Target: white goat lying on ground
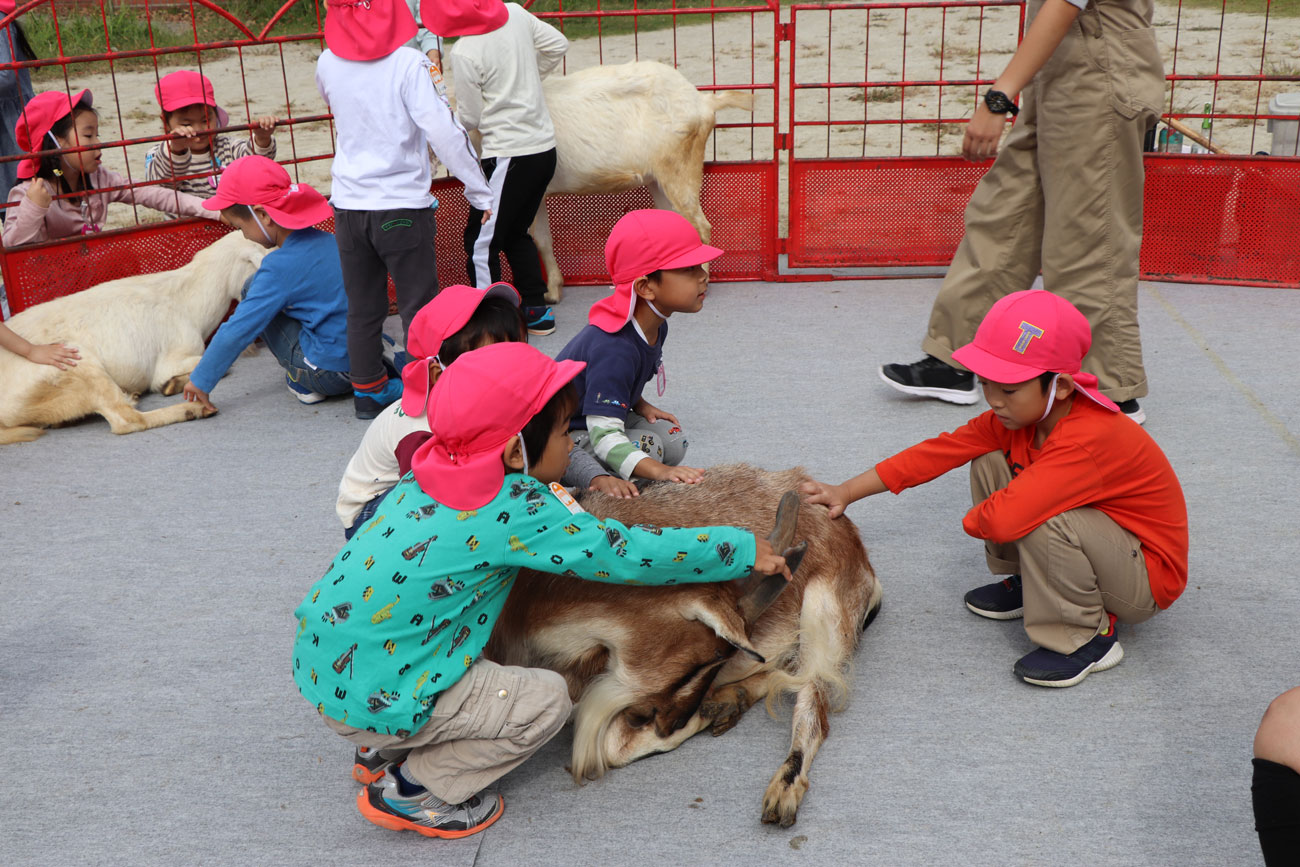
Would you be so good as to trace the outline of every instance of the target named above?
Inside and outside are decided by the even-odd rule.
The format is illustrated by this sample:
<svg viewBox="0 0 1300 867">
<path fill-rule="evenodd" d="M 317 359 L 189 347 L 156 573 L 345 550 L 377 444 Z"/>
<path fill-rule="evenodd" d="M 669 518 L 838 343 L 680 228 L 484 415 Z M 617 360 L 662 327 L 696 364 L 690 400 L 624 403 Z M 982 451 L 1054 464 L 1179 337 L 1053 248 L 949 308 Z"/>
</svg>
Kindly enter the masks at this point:
<svg viewBox="0 0 1300 867">
<path fill-rule="evenodd" d="M 543 85 L 555 132 L 558 165 L 546 194 L 610 193 L 647 186 L 657 207 L 677 211 L 692 223 L 706 243 L 711 239 L 711 227 L 699 205 L 705 148 L 715 124 L 715 113 L 724 108 L 752 110 L 753 94 L 740 91 L 700 92 L 674 68 L 657 62 L 643 61 L 617 65 L 599 66 L 545 79 Z M 564 283 L 554 252 L 547 209 L 544 201 L 530 230 L 547 271 L 547 302 L 559 302 Z"/>
<path fill-rule="evenodd" d="M 172 271 L 123 278 L 38 305 L 15 315 L 7 325 L 32 343 L 62 342 L 81 350 L 78 366 L 67 370 L 36 364 L 0 348 L 0 444 L 29 441 L 40 436 L 43 428 L 95 414 L 103 416 L 118 435 L 211 415 L 200 404 L 184 402 L 142 413 L 132 406 L 141 393 L 151 390 L 167 395 L 179 394 L 203 354 L 205 338 L 214 331 L 267 251 L 234 231 L 198 253 L 189 264 Z"/>
</svg>

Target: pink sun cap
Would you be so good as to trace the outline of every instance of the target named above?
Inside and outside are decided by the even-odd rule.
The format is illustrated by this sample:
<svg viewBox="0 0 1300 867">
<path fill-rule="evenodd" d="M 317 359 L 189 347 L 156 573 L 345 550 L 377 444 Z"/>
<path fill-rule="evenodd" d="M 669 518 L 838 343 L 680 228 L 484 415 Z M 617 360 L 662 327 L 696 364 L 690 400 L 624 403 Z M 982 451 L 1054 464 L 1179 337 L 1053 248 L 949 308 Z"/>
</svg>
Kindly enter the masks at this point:
<svg viewBox="0 0 1300 867">
<path fill-rule="evenodd" d="M 450 38 L 490 33 L 502 27 L 509 19 L 509 11 L 502 0 L 421 0 L 419 8 L 421 21 L 430 32 L 444 38 Z"/>
<path fill-rule="evenodd" d="M 206 210 L 219 211 L 233 205 L 261 205 L 277 224 L 292 230 L 305 228 L 321 222 L 333 216 L 333 211 L 327 200 L 310 185 L 293 183 L 285 169 L 273 160 L 259 155 L 248 155 L 231 162 L 221 174 L 216 194 L 201 203 Z"/>
<path fill-rule="evenodd" d="M 1067 300 L 1046 290 L 1032 289 L 1012 293 L 999 299 L 984 317 L 972 342 L 953 352 L 953 359 L 984 379 L 1000 383 L 1022 383 L 1047 372 L 1069 374 L 1074 380 L 1079 391 L 1106 409 L 1118 412 L 1118 406 L 1099 392 L 1097 376 L 1081 372 L 1081 365 L 1091 346 L 1091 330 L 1085 316 Z"/>
<path fill-rule="evenodd" d="M 93 106 L 93 97 L 90 90 L 84 89 L 70 94 L 57 91 L 47 91 L 39 93 L 26 103 L 15 125 L 15 142 L 24 153 L 32 153 L 61 147 L 50 134 L 52 128 L 59 120 L 73 112 L 78 105 Z M 39 169 L 40 157 L 29 157 L 18 162 L 17 175 L 21 180 L 34 177 Z"/>
<path fill-rule="evenodd" d="M 630 320 L 635 306 L 635 296 L 632 287 L 635 280 L 656 270 L 692 267 L 712 260 L 723 254 L 723 250 L 704 244 L 695 228 L 681 215 L 671 211 L 654 209 L 643 209 L 629 212 L 619 219 L 612 230 L 605 248 L 607 267 L 614 284 L 614 294 L 593 304 L 589 313 L 589 322 L 606 332 L 616 333 Z"/>
<path fill-rule="evenodd" d="M 459 510 L 477 509 L 487 504 L 501 489 L 506 474 L 501 451 L 556 394 L 585 368 L 587 363 L 569 360 L 557 362 L 524 342 L 495 343 L 464 354 L 447 367 L 434 386 L 428 402 L 427 417 L 433 436 L 418 448 L 412 459 L 412 470 L 421 489 L 439 503 Z"/>
<path fill-rule="evenodd" d="M 402 0 L 326 0 L 327 12 L 323 33 L 328 48 L 337 56 L 351 61 L 371 61 L 386 57 L 417 36 L 418 27 L 407 3 Z"/>
<path fill-rule="evenodd" d="M 484 300 L 493 297 L 503 298 L 517 307 L 522 303 L 519 294 L 509 283 L 497 282 L 484 289 L 463 285 L 446 286 L 413 317 L 407 336 L 406 352 L 411 359 L 402 370 L 403 390 L 401 401 L 403 413 L 415 418 L 424 412 L 430 388 L 429 379 L 429 361 L 438 355 L 444 341 L 464 327 Z"/>
<path fill-rule="evenodd" d="M 213 108 L 218 128 L 229 126 L 229 116 L 215 101 L 214 90 L 210 80 L 205 76 L 193 70 L 178 70 L 163 77 L 155 87 L 155 96 L 163 112 L 171 112 L 182 109 L 188 106 L 202 104 Z"/>
</svg>

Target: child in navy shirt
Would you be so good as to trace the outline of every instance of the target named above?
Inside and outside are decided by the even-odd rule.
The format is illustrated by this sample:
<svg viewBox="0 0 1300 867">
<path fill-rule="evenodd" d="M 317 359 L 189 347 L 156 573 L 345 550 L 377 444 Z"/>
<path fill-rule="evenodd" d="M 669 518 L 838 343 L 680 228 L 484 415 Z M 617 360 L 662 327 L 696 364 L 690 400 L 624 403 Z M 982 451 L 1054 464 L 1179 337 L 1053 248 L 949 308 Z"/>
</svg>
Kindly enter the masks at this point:
<svg viewBox="0 0 1300 867">
<path fill-rule="evenodd" d="M 576 443 L 593 453 L 609 470 L 625 479 L 637 478 L 695 483 L 703 476 L 703 470 L 680 465 L 688 444 L 677 417 L 650 404 L 643 396 L 644 385 L 657 376 L 663 394 L 662 348 L 671 314 L 699 312 L 707 294 L 708 276 L 702 265 L 724 252 L 702 243 L 696 229 L 680 215 L 670 211 L 647 209 L 628 213 L 615 224 L 606 246 L 607 267 L 615 284 L 615 293 L 592 306 L 588 324 L 565 347 L 556 358 L 586 361 L 588 367 L 574 379 L 581 401 L 569 424 Z"/>
<path fill-rule="evenodd" d="M 209 393 L 243 349 L 260 335 L 285 371 L 287 387 L 303 404 L 314 404 L 328 397 L 352 392 L 346 339 L 347 309 L 337 248 L 332 235 L 311 227 L 333 215 L 327 200 L 307 184 L 292 184 L 284 167 L 262 156 L 252 155 L 233 161 L 221 176 L 217 194 L 202 203 L 207 210 L 220 211 L 222 220 L 240 230 L 250 240 L 272 249 L 244 289 L 243 297 L 230 319 L 220 326 L 184 389 L 186 398 L 212 408 Z"/>
</svg>

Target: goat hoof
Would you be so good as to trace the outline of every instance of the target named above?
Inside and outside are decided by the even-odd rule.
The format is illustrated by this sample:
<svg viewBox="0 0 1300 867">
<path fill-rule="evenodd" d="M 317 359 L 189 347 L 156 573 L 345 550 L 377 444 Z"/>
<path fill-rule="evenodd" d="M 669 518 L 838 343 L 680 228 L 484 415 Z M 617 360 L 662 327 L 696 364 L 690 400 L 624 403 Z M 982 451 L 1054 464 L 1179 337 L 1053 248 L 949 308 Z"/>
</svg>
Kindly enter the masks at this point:
<svg viewBox="0 0 1300 867">
<path fill-rule="evenodd" d="M 165 396 L 171 396 L 180 393 L 189 379 L 188 375 L 178 375 L 168 380 L 160 389 L 160 393 Z"/>
</svg>

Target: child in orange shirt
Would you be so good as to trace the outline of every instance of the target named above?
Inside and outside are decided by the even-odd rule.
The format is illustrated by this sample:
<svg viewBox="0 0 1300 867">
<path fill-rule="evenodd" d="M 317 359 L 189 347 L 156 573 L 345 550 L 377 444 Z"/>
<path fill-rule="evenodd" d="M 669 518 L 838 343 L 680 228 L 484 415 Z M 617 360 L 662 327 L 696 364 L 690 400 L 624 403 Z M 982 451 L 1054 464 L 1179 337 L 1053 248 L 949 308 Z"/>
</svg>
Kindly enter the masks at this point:
<svg viewBox="0 0 1300 867">
<path fill-rule="evenodd" d="M 991 409 L 954 431 L 915 445 L 842 484 L 804 483 L 809 502 L 828 505 L 834 518 L 852 501 L 888 490 L 896 494 L 970 462 L 974 505 L 962 522 L 967 534 L 984 540 L 990 571 L 1011 577 L 967 592 L 964 602 L 973 613 L 998 620 L 1021 618 L 1037 649 L 1019 659 L 1012 671 L 1028 683 L 1065 688 L 1120 663 L 1124 653 L 1116 638 L 1115 622 L 1140 623 L 1171 604 L 1187 585 L 1188 519 L 1180 484 L 1165 455 L 1147 433 L 1098 391 L 1096 377 L 1079 371 L 1092 339 L 1086 318 L 1066 300 L 1042 289 L 1008 294 L 993 305 L 971 342 L 952 356 L 977 375 Z"/>
</svg>

